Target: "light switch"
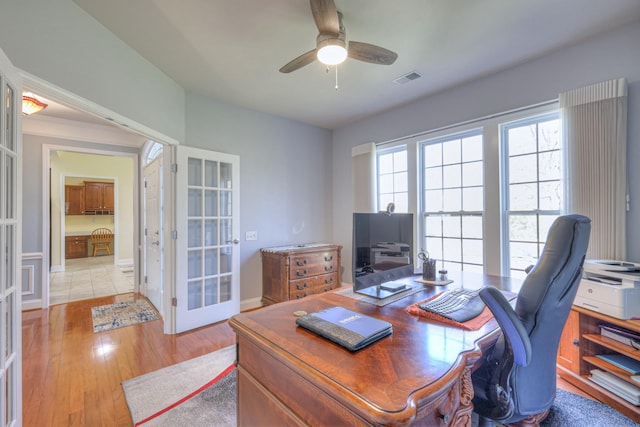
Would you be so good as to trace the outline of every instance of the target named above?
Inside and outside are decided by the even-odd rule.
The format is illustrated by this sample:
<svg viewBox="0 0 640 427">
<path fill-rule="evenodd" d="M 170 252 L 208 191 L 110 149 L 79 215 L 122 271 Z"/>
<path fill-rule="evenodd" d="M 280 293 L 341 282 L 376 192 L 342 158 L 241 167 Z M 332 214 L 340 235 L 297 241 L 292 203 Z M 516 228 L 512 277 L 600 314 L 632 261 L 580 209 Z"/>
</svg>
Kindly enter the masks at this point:
<svg viewBox="0 0 640 427">
<path fill-rule="evenodd" d="M 247 231 L 245 234 L 245 240 L 249 241 L 250 240 L 258 240 L 258 235 L 257 231 Z"/>
</svg>

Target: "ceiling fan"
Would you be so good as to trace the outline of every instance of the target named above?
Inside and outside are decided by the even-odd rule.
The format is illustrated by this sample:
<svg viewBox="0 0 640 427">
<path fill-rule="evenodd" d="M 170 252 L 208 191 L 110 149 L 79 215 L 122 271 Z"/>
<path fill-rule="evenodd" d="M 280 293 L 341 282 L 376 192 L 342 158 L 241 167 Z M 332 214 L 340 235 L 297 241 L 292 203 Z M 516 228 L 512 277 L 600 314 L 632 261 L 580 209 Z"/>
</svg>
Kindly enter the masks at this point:
<svg viewBox="0 0 640 427">
<path fill-rule="evenodd" d="M 337 9 L 333 0 L 310 0 L 311 10 L 319 33 L 316 39 L 316 48 L 297 57 L 278 70 L 283 73 L 289 73 L 305 66 L 317 59 L 327 65 L 336 65 L 344 61 L 347 57 L 370 63 L 384 65 L 391 65 L 397 58 L 397 53 L 376 45 L 354 41 L 349 41 L 347 47 L 345 27 L 342 22 L 342 14 Z"/>
</svg>

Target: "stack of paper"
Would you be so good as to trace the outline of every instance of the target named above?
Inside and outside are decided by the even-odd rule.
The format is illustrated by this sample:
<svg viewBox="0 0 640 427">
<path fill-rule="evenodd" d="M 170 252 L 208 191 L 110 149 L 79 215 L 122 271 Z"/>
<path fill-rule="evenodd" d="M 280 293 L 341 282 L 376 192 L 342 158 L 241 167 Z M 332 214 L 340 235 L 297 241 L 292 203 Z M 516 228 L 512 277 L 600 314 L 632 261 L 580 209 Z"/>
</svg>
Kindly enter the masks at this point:
<svg viewBox="0 0 640 427">
<path fill-rule="evenodd" d="M 628 382 L 621 379 L 610 373 L 597 369 L 591 370 L 590 380 L 635 405 L 640 407 L 640 388 L 631 384 Z"/>
<path fill-rule="evenodd" d="M 634 375 L 640 374 L 640 361 L 634 359 L 630 357 L 620 354 L 601 354 L 595 356 L 610 363 Z"/>
<path fill-rule="evenodd" d="M 640 349 L 640 334 L 621 328 L 614 326 L 606 324 L 600 324 L 599 326 L 601 330 L 601 336 L 609 338 L 630 346 L 636 349 Z"/>
</svg>

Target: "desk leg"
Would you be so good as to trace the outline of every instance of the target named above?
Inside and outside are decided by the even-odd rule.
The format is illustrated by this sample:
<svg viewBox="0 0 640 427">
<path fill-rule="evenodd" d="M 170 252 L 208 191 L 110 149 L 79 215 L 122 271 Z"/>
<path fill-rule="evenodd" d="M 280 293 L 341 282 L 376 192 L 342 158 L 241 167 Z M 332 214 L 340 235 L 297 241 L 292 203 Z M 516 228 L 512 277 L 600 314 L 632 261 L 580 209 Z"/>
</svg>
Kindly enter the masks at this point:
<svg viewBox="0 0 640 427">
<path fill-rule="evenodd" d="M 474 393 L 471 377 L 471 367 L 466 367 L 460 378 L 459 387 L 459 394 L 457 397 L 459 400 L 459 405 L 454 414 L 452 422 L 447 425 L 466 427 L 471 427 L 472 423 L 472 419 L 471 418 L 473 410 L 473 406 L 472 401 Z"/>
</svg>

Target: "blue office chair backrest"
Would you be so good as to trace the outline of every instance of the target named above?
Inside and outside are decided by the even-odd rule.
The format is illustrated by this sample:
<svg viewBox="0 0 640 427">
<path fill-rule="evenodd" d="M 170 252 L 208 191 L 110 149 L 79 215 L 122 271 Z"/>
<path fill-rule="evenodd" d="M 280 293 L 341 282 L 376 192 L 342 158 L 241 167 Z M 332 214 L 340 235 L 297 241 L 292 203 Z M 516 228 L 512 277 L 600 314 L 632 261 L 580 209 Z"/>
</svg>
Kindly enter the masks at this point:
<svg viewBox="0 0 640 427">
<path fill-rule="evenodd" d="M 496 344 L 494 354 L 488 357 L 498 360 L 508 357 L 510 361 L 502 366 L 506 373 L 497 373 L 486 367 L 474 374 L 474 388 L 478 397 L 474 401 L 481 415 L 500 420 L 505 425 L 548 410 L 555 397 L 556 385 L 555 366 L 560 337 L 578 288 L 582 273 L 582 268 L 589 240 L 591 220 L 583 215 L 566 215 L 556 219 L 550 228 L 541 257 L 523 283 L 513 312 L 499 292 L 483 292 L 490 309 L 494 306 L 500 309 L 496 314 L 503 332 L 503 338 Z M 498 396 L 503 406 L 499 409 L 491 408 L 496 397 L 490 394 L 502 394 L 502 388 L 507 396 Z M 495 378 L 500 377 L 508 382 L 499 389 L 501 393 L 495 393 Z"/>
</svg>

